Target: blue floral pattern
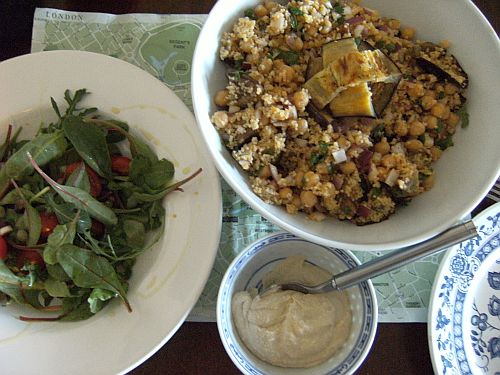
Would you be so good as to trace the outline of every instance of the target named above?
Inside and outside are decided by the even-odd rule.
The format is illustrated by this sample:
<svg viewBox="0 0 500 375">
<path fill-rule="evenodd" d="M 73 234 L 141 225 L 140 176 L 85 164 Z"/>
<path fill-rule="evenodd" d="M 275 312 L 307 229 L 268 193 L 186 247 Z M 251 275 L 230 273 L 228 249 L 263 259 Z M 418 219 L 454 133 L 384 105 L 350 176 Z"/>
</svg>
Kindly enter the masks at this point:
<svg viewBox="0 0 500 375">
<path fill-rule="evenodd" d="M 474 220 L 480 235 L 452 248 L 444 258 L 435 281 L 429 318 L 430 344 L 435 373 L 450 375 L 479 373 L 492 374 L 500 368 L 500 204 L 496 204 L 479 215 Z"/>
</svg>

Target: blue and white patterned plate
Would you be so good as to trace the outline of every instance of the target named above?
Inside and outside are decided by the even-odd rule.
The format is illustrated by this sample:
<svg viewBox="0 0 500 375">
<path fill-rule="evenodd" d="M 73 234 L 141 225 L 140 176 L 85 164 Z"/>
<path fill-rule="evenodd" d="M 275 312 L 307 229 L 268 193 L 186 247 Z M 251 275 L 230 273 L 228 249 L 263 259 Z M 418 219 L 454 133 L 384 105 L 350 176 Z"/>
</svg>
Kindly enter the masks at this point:
<svg viewBox="0 0 500 375">
<path fill-rule="evenodd" d="M 500 203 L 496 203 L 473 219 L 478 229 L 479 236 L 451 248 L 443 259 L 437 274 L 432 291 L 428 323 L 429 345 L 435 373 L 440 375 L 467 374 L 500 374 Z"/>
</svg>

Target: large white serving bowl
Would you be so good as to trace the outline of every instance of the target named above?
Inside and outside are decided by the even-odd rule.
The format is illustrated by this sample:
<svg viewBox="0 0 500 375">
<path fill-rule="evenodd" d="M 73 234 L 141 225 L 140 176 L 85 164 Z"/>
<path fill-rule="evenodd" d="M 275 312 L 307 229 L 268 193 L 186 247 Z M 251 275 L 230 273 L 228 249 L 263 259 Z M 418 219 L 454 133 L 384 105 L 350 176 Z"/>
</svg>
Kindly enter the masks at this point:
<svg viewBox="0 0 500 375">
<path fill-rule="evenodd" d="M 42 121 L 46 122 L 56 120 L 50 102 L 51 96 L 64 108 L 64 91 L 85 88 L 92 93 L 81 103 L 82 107 L 98 107 L 101 112 L 129 123 L 131 130 L 149 142 L 159 156 L 171 160 L 176 168 L 175 179 L 180 180 L 202 167 L 202 173 L 183 186 L 183 191 L 170 193 L 163 202 L 167 213 L 165 231 L 158 244 L 138 256 L 129 285 L 128 297 L 133 310 L 130 314 L 119 301 L 114 301 L 89 320 L 78 322 L 27 323 L 19 320 L 18 315 L 40 316 L 35 310 L 26 311 L 16 305 L 0 306 L 0 374 L 112 374 L 125 373 L 144 361 L 163 345 L 178 329 L 199 297 L 213 265 L 219 242 L 221 219 L 221 195 L 218 175 L 199 133 L 193 116 L 176 95 L 156 78 L 132 65 L 117 59 L 93 53 L 73 51 L 52 51 L 23 56 L 0 63 L 0 139 L 4 139 L 8 124 L 23 128 L 20 139 L 32 137 Z"/>
<path fill-rule="evenodd" d="M 219 0 L 212 10 L 200 34 L 194 55 L 192 73 L 192 92 L 196 118 L 217 167 L 224 178 L 237 193 L 253 208 L 265 217 L 285 230 L 316 243 L 355 250 L 377 250 L 399 248 L 423 241 L 446 229 L 470 212 L 487 193 L 500 174 L 500 127 L 497 122 L 500 117 L 500 73 L 498 66 L 500 59 L 500 41 L 493 29 L 473 3 L 467 0 L 423 0 L 419 1 L 365 0 L 363 4 L 379 11 L 383 15 L 401 20 L 402 24 L 415 27 L 419 39 L 437 42 L 446 39 L 452 42 L 451 52 L 455 54 L 470 78 L 470 85 L 467 92 L 467 108 L 470 115 L 470 126 L 466 129 L 459 129 L 454 137 L 454 147 L 447 150 L 435 165 L 436 183 L 432 190 L 417 197 L 406 207 L 400 207 L 394 215 L 384 222 L 362 227 L 358 227 L 351 223 L 328 219 L 320 223 L 308 220 L 305 215 L 289 215 L 283 208 L 266 204 L 251 190 L 247 177 L 224 146 L 209 118 L 217 110 L 213 102 L 214 93 L 227 85 L 224 65 L 218 57 L 220 42 L 223 32 L 229 30 L 237 18 L 242 17 L 244 10 L 258 4 L 258 0 Z"/>
</svg>

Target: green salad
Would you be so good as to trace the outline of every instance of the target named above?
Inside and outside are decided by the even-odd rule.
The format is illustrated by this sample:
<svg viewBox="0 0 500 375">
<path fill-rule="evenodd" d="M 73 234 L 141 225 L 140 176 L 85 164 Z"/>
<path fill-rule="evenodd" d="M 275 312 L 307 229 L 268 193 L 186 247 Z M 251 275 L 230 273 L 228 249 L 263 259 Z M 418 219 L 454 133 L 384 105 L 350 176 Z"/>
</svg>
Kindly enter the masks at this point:
<svg viewBox="0 0 500 375">
<path fill-rule="evenodd" d="M 18 140 L 21 129 L 14 131 L 10 125 L 0 151 L 0 304 L 18 303 L 32 306 L 35 317 L 20 316 L 25 321 L 75 321 L 90 318 L 115 298 L 119 298 L 128 310 L 133 311 L 127 297 L 128 284 L 136 258 L 155 243 L 163 233 L 165 211 L 162 202 L 164 197 L 201 172 L 201 168 L 183 181 L 173 182 L 175 170 L 171 161 L 159 157 L 144 141 L 130 132 L 127 123 L 104 117 L 96 108 L 80 108 L 79 103 L 88 93 L 85 88 L 72 93 L 68 90 L 63 94 L 66 103 L 64 111 L 51 97 L 52 106 L 58 118 L 55 122 L 41 125 L 35 137 L 30 140 Z"/>
</svg>

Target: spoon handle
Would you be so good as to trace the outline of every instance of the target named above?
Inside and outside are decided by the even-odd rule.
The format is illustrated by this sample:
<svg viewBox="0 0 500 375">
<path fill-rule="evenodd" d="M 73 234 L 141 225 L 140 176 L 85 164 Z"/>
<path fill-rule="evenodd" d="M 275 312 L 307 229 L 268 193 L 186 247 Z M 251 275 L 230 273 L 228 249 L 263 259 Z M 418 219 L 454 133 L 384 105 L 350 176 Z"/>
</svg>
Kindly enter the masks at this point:
<svg viewBox="0 0 500 375">
<path fill-rule="evenodd" d="M 450 228 L 438 235 L 426 241 L 413 246 L 397 250 L 339 274 L 334 277 L 331 282 L 334 289 L 344 289 L 361 282 L 405 265 L 425 256 L 438 252 L 444 249 L 473 237 L 477 235 L 477 231 L 472 219 L 466 222 Z"/>
</svg>

